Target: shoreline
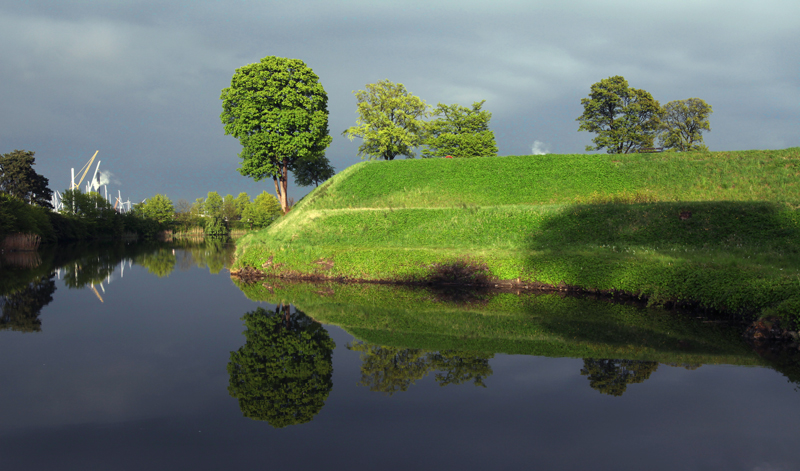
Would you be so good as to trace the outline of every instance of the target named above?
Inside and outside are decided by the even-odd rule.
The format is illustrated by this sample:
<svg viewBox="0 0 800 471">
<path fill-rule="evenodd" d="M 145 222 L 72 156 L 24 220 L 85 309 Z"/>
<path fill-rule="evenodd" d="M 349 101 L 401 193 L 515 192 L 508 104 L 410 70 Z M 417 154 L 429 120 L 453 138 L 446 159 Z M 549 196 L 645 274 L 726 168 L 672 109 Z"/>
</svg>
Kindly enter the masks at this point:
<svg viewBox="0 0 800 471">
<path fill-rule="evenodd" d="M 294 283 L 308 283 L 312 284 L 331 283 L 346 285 L 354 284 L 399 286 L 424 288 L 443 291 L 470 292 L 482 295 L 489 295 L 506 293 L 520 295 L 524 293 L 559 294 L 603 300 L 617 304 L 630 304 L 642 307 L 649 307 L 649 297 L 619 290 L 599 290 L 561 283 L 556 285 L 538 282 L 523 282 L 519 280 L 497 280 L 482 282 L 461 282 L 457 281 L 389 279 L 364 279 L 340 276 L 330 276 L 319 274 L 304 274 L 296 272 L 269 274 L 249 266 L 230 270 L 230 276 L 246 284 L 253 284 L 265 280 L 278 280 Z M 800 348 L 800 334 L 795 326 L 786 325 L 786 321 L 776 316 L 758 317 L 757 313 L 741 314 L 705 307 L 698 301 L 673 299 L 660 303 L 657 307 L 667 310 L 689 311 L 713 322 L 723 322 L 741 325 L 742 336 L 750 343 L 762 346 L 768 345 L 770 349 L 781 348 Z"/>
</svg>

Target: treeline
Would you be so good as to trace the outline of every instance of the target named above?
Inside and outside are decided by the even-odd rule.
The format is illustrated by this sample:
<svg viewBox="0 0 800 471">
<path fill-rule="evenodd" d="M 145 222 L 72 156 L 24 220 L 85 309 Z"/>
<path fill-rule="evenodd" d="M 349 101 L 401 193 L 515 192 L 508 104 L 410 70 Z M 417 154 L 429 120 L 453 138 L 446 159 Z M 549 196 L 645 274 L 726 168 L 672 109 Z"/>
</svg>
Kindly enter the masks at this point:
<svg viewBox="0 0 800 471">
<path fill-rule="evenodd" d="M 212 236 L 224 236 L 235 230 L 246 230 L 266 227 L 283 214 L 277 198 L 264 191 L 252 200 L 245 191 L 234 197 L 229 194 L 224 197 L 212 190 L 205 198 L 197 198 L 193 204 L 184 199 L 180 199 L 174 204 L 166 195 L 158 194 L 133 207 L 133 213 L 144 219 L 155 221 L 163 228 L 171 230 L 176 234 L 200 234 Z"/>
<path fill-rule="evenodd" d="M 120 212 L 108 201 L 97 192 L 82 193 L 78 188 L 63 191 L 61 212 L 55 212 L 51 204 L 52 191 L 48 187 L 49 180 L 32 169 L 35 164 L 34 151 L 16 150 L 0 156 L 0 249 L 10 234 L 25 234 L 38 236 L 37 241 L 46 242 L 128 238 L 153 239 L 166 232 L 191 233 L 198 235 L 224 236 L 236 229 L 264 228 L 282 214 L 281 207 L 276 198 L 265 192 L 252 199 L 245 193 L 240 193 L 235 199 L 231 194 L 224 197 L 215 192 L 209 192 L 206 198 L 198 198 L 193 204 L 181 199 L 174 205 L 167 196 L 159 194 L 133 206 L 129 212 Z"/>
</svg>

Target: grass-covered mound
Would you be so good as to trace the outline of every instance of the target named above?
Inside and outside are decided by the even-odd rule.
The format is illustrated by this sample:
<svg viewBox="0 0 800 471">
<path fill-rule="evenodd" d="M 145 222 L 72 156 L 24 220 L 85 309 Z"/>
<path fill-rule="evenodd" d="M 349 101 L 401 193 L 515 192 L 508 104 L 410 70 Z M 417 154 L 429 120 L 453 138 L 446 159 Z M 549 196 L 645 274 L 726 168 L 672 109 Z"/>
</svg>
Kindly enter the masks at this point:
<svg viewBox="0 0 800 471">
<path fill-rule="evenodd" d="M 499 280 L 573 286 L 588 290 L 621 291 L 650 299 L 654 303 L 685 301 L 711 308 L 749 315 L 779 315 L 797 320 L 800 313 L 800 147 L 779 151 L 605 155 L 560 155 L 366 162 L 346 169 L 305 197 L 286 217 L 264 231 L 244 237 L 237 244 L 237 267 L 251 266 L 277 276 L 309 275 L 368 280 L 490 282 Z"/>
</svg>

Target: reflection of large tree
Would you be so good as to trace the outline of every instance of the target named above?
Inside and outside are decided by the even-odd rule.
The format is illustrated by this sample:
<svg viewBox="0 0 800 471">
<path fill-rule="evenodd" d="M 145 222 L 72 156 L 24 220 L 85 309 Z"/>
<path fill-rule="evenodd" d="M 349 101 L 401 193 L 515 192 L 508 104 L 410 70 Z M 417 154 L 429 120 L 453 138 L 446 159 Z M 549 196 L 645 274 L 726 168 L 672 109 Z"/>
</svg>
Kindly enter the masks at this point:
<svg viewBox="0 0 800 471">
<path fill-rule="evenodd" d="M 590 387 L 597 390 L 601 393 L 620 397 L 626 390 L 628 384 L 641 383 L 648 379 L 658 366 L 658 362 L 633 360 L 603 359 L 584 359 L 584 367 L 581 371 L 581 375 L 588 376 Z"/>
<path fill-rule="evenodd" d="M 360 342 L 348 345 L 348 349 L 360 352 L 362 361 L 360 385 L 369 387 L 371 391 L 382 392 L 389 395 L 406 390 L 417 381 L 433 371 L 437 371 L 435 379 L 442 386 L 472 381 L 475 385 L 484 386 L 483 380 L 493 373 L 488 361 L 492 356 L 479 353 L 450 350 L 440 352 L 383 346 Z"/>
<path fill-rule="evenodd" d="M 0 307 L 2 311 L 0 318 L 0 330 L 10 329 L 15 331 L 34 332 L 41 330 L 41 322 L 38 317 L 42 308 L 53 300 L 52 295 L 56 289 L 52 274 L 32 281 L 25 287 L 10 294 L 0 296 Z"/>
<path fill-rule="evenodd" d="M 332 354 L 335 344 L 321 325 L 299 311 L 291 313 L 289 306 L 278 306 L 274 312 L 260 308 L 243 316 L 247 329 L 244 333 L 247 342 L 239 350 L 231 353 L 228 369 L 230 375 L 229 394 L 239 400 L 239 406 L 245 416 L 253 419 L 264 420 L 277 428 L 310 421 L 321 409 L 332 387 Z"/>
</svg>

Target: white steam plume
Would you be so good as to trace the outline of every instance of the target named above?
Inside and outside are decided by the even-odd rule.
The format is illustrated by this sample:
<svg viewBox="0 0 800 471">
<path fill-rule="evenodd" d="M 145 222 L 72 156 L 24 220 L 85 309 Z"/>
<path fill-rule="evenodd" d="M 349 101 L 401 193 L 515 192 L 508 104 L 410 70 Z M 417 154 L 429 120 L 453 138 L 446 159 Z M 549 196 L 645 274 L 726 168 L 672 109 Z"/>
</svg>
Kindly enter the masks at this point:
<svg viewBox="0 0 800 471">
<path fill-rule="evenodd" d="M 541 141 L 535 140 L 532 145 L 532 150 L 531 148 L 532 155 L 544 155 L 550 153 L 550 148 L 549 144 L 547 144 Z"/>
<path fill-rule="evenodd" d="M 114 176 L 114 174 L 109 171 L 99 171 L 97 178 L 98 182 L 98 186 L 105 185 L 109 183 L 113 183 L 120 186 L 121 182 Z"/>
</svg>

